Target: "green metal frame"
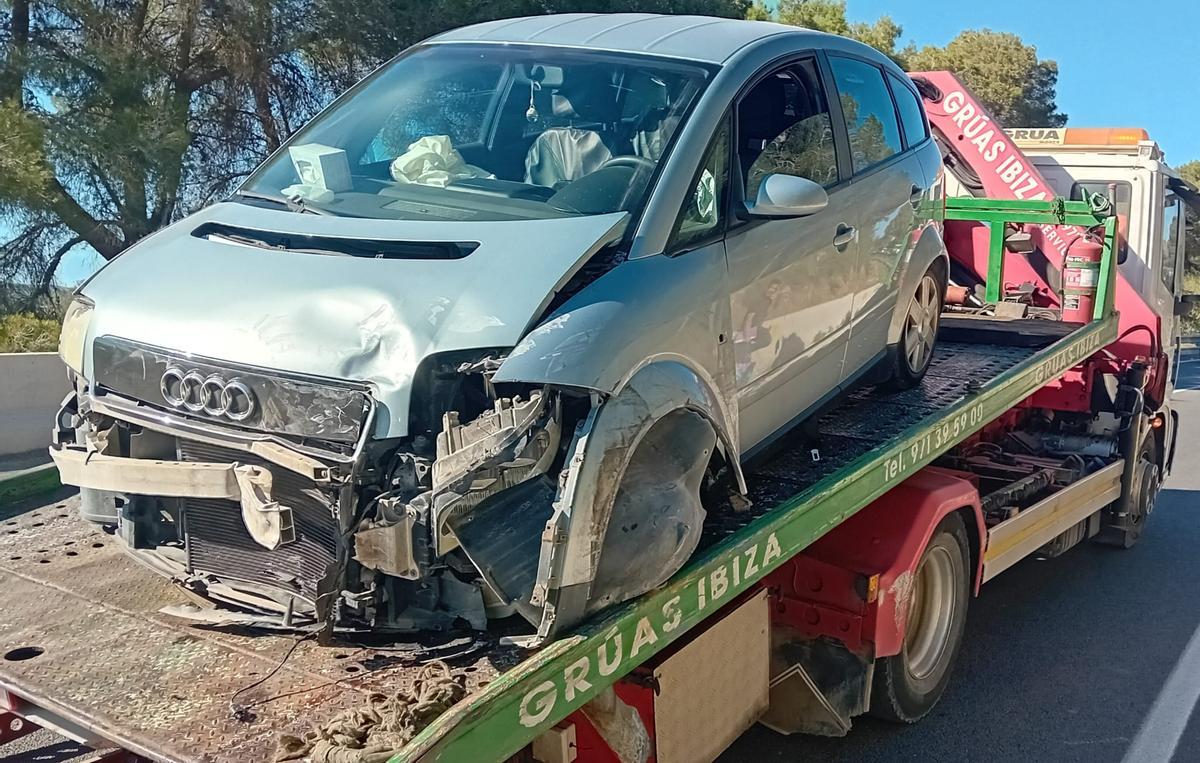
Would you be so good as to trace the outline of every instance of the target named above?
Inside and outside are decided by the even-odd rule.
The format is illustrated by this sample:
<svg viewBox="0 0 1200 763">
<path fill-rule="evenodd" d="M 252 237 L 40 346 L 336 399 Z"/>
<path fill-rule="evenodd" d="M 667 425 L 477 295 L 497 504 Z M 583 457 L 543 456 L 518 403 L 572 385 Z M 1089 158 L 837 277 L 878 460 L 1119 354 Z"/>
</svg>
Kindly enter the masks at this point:
<svg viewBox="0 0 1200 763">
<path fill-rule="evenodd" d="M 788 500 L 758 520 L 701 554 L 662 588 L 625 605 L 612 614 L 546 646 L 438 718 L 388 763 L 420 761 L 484 761 L 505 759 L 738 596 L 753 587 L 759 579 L 900 482 L 1034 392 L 1114 340 L 1118 321 L 1109 312 L 983 385 L 978 392 L 906 431 L 901 437 L 884 442 L 848 466 Z"/>
<path fill-rule="evenodd" d="M 1117 220 L 1114 215 L 1096 213 L 1087 202 L 1058 199 L 1050 201 L 997 200 L 984 198 L 963 197 L 947 199 L 945 220 L 982 222 L 990 226 L 988 270 L 986 278 L 985 302 L 994 303 L 1002 300 L 1003 277 L 1005 256 L 1004 241 L 1005 224 L 1030 224 L 1042 226 L 1076 226 L 1084 228 L 1104 227 L 1103 252 L 1100 270 L 1103 275 L 1098 286 L 1093 319 L 1098 320 L 1112 313 L 1114 294 L 1111 284 L 1115 277 L 1115 252 Z"/>
</svg>

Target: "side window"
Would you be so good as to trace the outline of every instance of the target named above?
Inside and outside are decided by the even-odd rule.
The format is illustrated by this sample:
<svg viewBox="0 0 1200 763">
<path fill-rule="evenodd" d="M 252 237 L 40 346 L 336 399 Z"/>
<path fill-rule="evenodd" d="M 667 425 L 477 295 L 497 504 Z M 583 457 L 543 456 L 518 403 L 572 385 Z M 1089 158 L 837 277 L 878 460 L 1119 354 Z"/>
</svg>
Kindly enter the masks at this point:
<svg viewBox="0 0 1200 763">
<path fill-rule="evenodd" d="M 737 111 L 737 156 L 746 200 L 754 200 L 765 176 L 775 173 L 797 175 L 826 186 L 835 185 L 839 179 L 832 125 L 827 99 L 812 61 L 805 61 L 788 66 L 769 75 L 752 88 L 739 103 Z"/>
<path fill-rule="evenodd" d="M 928 135 L 927 121 L 919 99 L 911 87 L 888 72 L 887 77 L 894 97 L 905 139 L 905 145 L 911 147 L 923 141 Z"/>
<path fill-rule="evenodd" d="M 668 251 L 676 251 L 715 233 L 722 225 L 726 207 L 725 199 L 728 186 L 730 145 L 730 121 L 727 116 L 722 122 L 707 151 L 694 187 L 685 202 L 668 244 Z"/>
<path fill-rule="evenodd" d="M 854 169 L 856 174 L 902 151 L 900 131 L 895 109 L 881 70 L 873 65 L 859 60 L 830 56 L 830 62 L 846 123 Z"/>
<path fill-rule="evenodd" d="M 1169 194 L 1164 209 L 1162 224 L 1162 239 L 1160 273 L 1160 277 L 1169 290 L 1174 292 L 1176 283 L 1176 271 L 1180 241 L 1180 227 L 1179 222 L 1181 202 L 1174 194 Z"/>
</svg>

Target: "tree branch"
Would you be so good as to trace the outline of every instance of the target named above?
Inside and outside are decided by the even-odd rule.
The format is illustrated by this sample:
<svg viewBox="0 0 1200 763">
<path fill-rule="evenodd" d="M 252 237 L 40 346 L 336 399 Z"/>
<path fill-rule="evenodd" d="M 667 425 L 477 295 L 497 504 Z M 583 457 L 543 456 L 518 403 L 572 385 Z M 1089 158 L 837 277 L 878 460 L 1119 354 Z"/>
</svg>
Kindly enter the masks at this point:
<svg viewBox="0 0 1200 763">
<path fill-rule="evenodd" d="M 33 296 L 34 298 L 48 296 L 55 272 L 64 256 L 72 249 L 85 241 L 83 236 L 75 236 L 58 247 L 51 255 L 47 263 L 37 290 Z"/>
<path fill-rule="evenodd" d="M 30 0 L 13 0 L 9 27 L 11 39 L 10 46 L 5 62 L 4 70 L 0 73 L 0 100 L 15 100 L 23 103 L 24 71 L 30 32 Z"/>
<path fill-rule="evenodd" d="M 125 242 L 102 222 L 97 220 L 83 208 L 55 177 L 49 182 L 47 190 L 52 196 L 50 208 L 60 220 L 89 244 L 105 259 L 113 259 L 125 246 Z"/>
</svg>

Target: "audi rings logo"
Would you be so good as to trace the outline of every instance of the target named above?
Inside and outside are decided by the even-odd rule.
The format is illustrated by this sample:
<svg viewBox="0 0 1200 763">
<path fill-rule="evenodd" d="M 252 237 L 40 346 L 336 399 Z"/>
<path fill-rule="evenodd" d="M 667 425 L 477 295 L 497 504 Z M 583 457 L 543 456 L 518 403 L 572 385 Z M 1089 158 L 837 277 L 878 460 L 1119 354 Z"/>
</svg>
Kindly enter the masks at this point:
<svg viewBox="0 0 1200 763">
<path fill-rule="evenodd" d="M 239 379 L 226 380 L 218 374 L 204 375 L 196 369 L 186 371 L 174 365 L 166 369 L 160 380 L 160 390 L 164 399 L 171 407 L 196 413 L 202 412 L 215 417 L 224 417 L 234 421 L 244 421 L 255 412 L 257 404 L 253 391 Z"/>
</svg>

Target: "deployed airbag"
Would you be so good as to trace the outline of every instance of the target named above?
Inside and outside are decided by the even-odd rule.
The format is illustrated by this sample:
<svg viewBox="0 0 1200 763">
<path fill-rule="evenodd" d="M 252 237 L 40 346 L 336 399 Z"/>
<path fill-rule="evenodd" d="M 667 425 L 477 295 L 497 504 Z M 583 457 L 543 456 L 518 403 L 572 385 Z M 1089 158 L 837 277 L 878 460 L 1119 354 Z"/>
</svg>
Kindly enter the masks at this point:
<svg viewBox="0 0 1200 763">
<path fill-rule="evenodd" d="M 494 178 L 492 174 L 481 168 L 468 164 L 452 144 L 448 135 L 422 137 L 411 144 L 406 152 L 393 160 L 390 169 L 393 179 L 401 183 L 410 183 L 444 188 L 454 180 L 469 178 Z"/>
</svg>

